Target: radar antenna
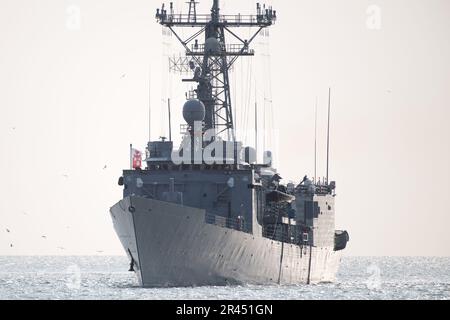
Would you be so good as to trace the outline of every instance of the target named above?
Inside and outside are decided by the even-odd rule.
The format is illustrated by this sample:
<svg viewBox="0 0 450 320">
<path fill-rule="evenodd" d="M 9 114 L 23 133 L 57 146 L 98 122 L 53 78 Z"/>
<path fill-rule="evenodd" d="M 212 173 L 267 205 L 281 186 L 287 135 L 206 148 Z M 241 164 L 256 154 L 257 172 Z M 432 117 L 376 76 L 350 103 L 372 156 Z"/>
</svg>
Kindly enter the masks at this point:
<svg viewBox="0 0 450 320">
<path fill-rule="evenodd" d="M 190 79 L 183 79 L 183 82 L 196 82 L 198 87 L 194 91 L 197 97 L 205 106 L 204 131 L 214 129 L 218 135 L 225 132 L 236 141 L 235 128 L 230 88 L 229 70 L 240 56 L 254 56 L 254 50 L 250 49 L 250 44 L 263 29 L 274 24 L 277 18 L 276 11 L 269 7 L 261 6 L 258 2 L 256 15 L 224 15 L 220 14 L 219 0 L 213 0 L 213 5 L 210 14 L 197 14 L 196 1 L 189 0 L 189 14 L 174 14 L 172 1 L 168 13 L 163 3 L 161 9 L 157 9 L 156 18 L 159 23 L 169 29 L 183 46 L 186 51 L 186 56 L 193 58 L 190 62 L 194 77 Z M 243 39 L 232 30 L 239 27 L 254 27 L 258 29 L 250 39 Z M 175 28 L 193 28 L 199 28 L 199 30 L 184 40 L 175 30 Z M 229 37 L 235 40 L 237 44 L 229 44 L 225 41 Z M 198 39 L 204 35 L 204 44 L 199 44 Z"/>
</svg>

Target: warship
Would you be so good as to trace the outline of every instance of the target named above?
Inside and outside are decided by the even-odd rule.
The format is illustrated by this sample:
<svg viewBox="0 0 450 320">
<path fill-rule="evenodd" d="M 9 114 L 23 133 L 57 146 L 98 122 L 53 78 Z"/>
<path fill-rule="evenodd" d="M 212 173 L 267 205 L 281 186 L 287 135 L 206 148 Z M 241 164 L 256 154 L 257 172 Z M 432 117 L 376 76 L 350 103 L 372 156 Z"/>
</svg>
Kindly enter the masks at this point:
<svg viewBox="0 0 450 320">
<path fill-rule="evenodd" d="M 335 231 L 335 197 L 336 183 L 325 178 L 321 183 L 306 177 L 300 182 L 283 184 L 283 180 L 273 165 L 273 154 L 264 150 L 263 159 L 259 164 L 256 150 L 237 141 L 230 86 L 231 68 L 238 58 L 256 54 L 250 45 L 262 30 L 276 24 L 277 11 L 258 2 L 255 15 L 223 15 L 220 11 L 219 0 L 214 0 L 209 14 L 197 14 L 197 2 L 190 0 L 188 14 L 174 14 L 173 2 L 156 10 L 157 22 L 171 31 L 187 52 L 183 62 L 193 75 L 182 81 L 194 83 L 196 89 L 187 96 L 182 112 L 186 123 L 183 127 L 183 143 L 175 149 L 173 141 L 164 138 L 148 143 L 145 160 L 142 153 L 132 149 L 131 168 L 123 171 L 118 183 L 123 189 L 123 198 L 110 209 L 114 228 L 130 261 L 130 270 L 136 273 L 140 287 L 170 287 L 215 286 L 252 284 L 259 285 L 294 285 L 335 281 L 342 253 L 349 239 L 347 231 Z M 243 40 L 234 29 L 245 27 L 254 32 L 252 37 Z M 177 31 L 177 27 L 195 30 L 186 40 Z M 235 43 L 229 45 L 228 40 L 232 38 Z"/>
</svg>

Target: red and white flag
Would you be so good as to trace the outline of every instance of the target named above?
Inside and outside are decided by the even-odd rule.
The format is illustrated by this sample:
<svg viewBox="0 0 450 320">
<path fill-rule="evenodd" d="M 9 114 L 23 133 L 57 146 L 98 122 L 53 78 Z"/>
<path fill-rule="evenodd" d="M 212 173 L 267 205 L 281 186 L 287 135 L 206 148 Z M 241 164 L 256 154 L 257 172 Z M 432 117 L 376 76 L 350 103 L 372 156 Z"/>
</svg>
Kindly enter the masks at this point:
<svg viewBox="0 0 450 320">
<path fill-rule="evenodd" d="M 132 168 L 135 169 L 141 169 L 142 165 L 142 152 L 136 149 L 132 148 L 131 150 Z"/>
</svg>

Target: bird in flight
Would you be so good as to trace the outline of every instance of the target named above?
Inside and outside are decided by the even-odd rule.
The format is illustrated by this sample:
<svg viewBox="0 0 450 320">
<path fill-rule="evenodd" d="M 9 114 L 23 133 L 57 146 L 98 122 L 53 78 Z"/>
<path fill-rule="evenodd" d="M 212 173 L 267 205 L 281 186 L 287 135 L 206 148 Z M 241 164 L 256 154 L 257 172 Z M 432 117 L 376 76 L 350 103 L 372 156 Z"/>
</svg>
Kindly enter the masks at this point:
<svg viewBox="0 0 450 320">
<path fill-rule="evenodd" d="M 47 239 L 47 236 L 43 235 L 44 236 L 40 236 L 42 237 L 40 238 Z"/>
<path fill-rule="evenodd" d="M 10 247 L 13 248 L 13 244 L 10 244 Z"/>
<path fill-rule="evenodd" d="M 8 229 L 5 230 L 7 231 L 5 232 L 10 233 L 10 230 Z"/>
<path fill-rule="evenodd" d="M 106 164 L 103 168 L 103 170 L 107 169 L 107 165 Z"/>
<path fill-rule="evenodd" d="M 125 78 L 126 74 L 122 74 L 121 79 Z"/>
</svg>

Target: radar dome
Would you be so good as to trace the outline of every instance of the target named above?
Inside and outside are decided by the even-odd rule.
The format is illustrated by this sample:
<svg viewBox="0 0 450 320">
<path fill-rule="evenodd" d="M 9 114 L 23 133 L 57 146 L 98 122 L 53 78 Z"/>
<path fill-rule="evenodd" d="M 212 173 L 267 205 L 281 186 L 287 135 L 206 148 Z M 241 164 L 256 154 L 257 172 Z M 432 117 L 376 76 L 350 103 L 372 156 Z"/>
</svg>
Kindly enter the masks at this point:
<svg viewBox="0 0 450 320">
<path fill-rule="evenodd" d="M 213 37 L 209 37 L 205 42 L 205 51 L 208 53 L 216 54 L 221 53 L 222 49 L 221 50 L 221 45 L 219 40 Z"/>
<path fill-rule="evenodd" d="M 194 125 L 194 122 L 199 121 L 203 121 L 205 117 L 206 113 L 205 105 L 199 100 L 195 99 L 192 99 L 187 101 L 184 105 L 183 110 L 183 116 L 186 122 L 190 125 Z"/>
</svg>

